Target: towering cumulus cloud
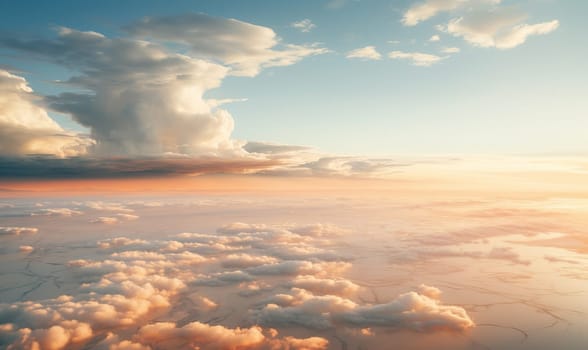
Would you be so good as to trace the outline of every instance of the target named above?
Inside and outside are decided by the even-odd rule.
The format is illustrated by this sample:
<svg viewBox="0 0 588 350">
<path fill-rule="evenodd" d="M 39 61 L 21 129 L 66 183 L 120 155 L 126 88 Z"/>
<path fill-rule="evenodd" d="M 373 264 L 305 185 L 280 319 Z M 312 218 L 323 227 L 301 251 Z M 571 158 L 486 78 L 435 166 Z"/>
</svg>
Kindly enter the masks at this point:
<svg viewBox="0 0 588 350">
<path fill-rule="evenodd" d="M 87 148 L 92 142 L 88 139 L 64 130 L 47 114 L 46 110 L 38 106 L 40 98 L 34 94 L 24 78 L 0 69 L 0 149 L 3 155 L 18 156 L 29 154 L 48 154 L 60 157 L 79 155 L 85 153 Z"/>
<path fill-rule="evenodd" d="M 290 65 L 308 55 L 321 53 L 325 50 L 312 46 L 286 45 L 282 51 L 272 49 L 279 41 L 271 29 L 234 20 L 215 18 L 200 14 L 175 17 L 146 19 L 128 28 L 133 35 L 174 42 L 173 46 L 189 44 L 190 55 L 178 53 L 162 43 L 131 38 L 110 38 L 96 32 L 60 28 L 54 39 L 26 40 L 10 38 L 0 39 L 0 45 L 40 56 L 70 69 L 75 75 L 63 83 L 72 87 L 72 92 L 47 97 L 47 103 L 54 110 L 71 115 L 73 119 L 91 130 L 91 136 L 96 142 L 93 154 L 101 156 L 149 156 L 176 155 L 233 157 L 245 154 L 240 142 L 231 139 L 234 122 L 229 113 L 218 107 L 221 102 L 204 98 L 205 92 L 218 87 L 229 73 L 252 76 L 258 73 L 261 67 Z M 39 130 L 46 130 L 43 141 L 59 151 L 59 156 L 75 153 L 63 144 L 72 140 L 64 135 L 55 135 L 63 132 L 44 112 L 34 108 L 29 97 L 30 89 L 17 77 L 4 73 L 2 77 L 2 85 L 11 88 L 17 98 L 3 96 L 3 104 L 9 104 L 9 108 L 28 108 L 29 121 L 19 123 L 26 126 L 36 125 L 26 140 L 39 139 Z M 38 152 L 46 147 L 39 143 L 18 141 L 12 153 Z M 58 139 L 62 144 L 55 145 Z"/>
</svg>

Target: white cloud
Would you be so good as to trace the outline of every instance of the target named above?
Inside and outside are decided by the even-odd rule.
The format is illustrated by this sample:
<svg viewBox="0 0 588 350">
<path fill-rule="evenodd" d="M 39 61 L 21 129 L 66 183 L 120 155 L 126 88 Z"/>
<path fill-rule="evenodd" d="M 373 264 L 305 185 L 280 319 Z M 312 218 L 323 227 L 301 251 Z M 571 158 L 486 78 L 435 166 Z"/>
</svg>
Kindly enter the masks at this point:
<svg viewBox="0 0 588 350">
<path fill-rule="evenodd" d="M 0 227 L 0 235 L 15 235 L 17 236 L 23 234 L 34 234 L 38 233 L 38 228 L 28 227 Z"/>
<path fill-rule="evenodd" d="M 299 338 L 278 335 L 277 328 L 295 326 L 314 329 L 334 328 L 372 335 L 379 327 L 426 332 L 442 330 L 461 331 L 474 325 L 463 308 L 441 303 L 439 289 L 422 285 L 414 292 L 405 293 L 385 303 L 368 304 L 362 300 L 359 285 L 341 276 L 352 266 L 350 262 L 324 260 L 315 252 L 333 244 L 333 239 L 347 232 L 333 225 L 323 224 L 297 225 L 291 224 L 275 225 L 235 223 L 221 228 L 214 234 L 189 233 L 177 235 L 175 240 L 145 240 L 119 237 L 98 241 L 98 248 L 116 249 L 113 253 L 100 249 L 99 254 L 109 254 L 107 258 L 71 260 L 67 265 L 67 272 L 76 280 L 68 294 L 53 298 L 0 304 L 0 345 L 18 348 L 60 349 L 94 347 L 98 349 L 143 350 L 151 348 L 262 349 L 327 349 L 328 340 L 320 337 Z M 231 316 L 230 326 L 221 324 L 206 324 L 200 317 L 216 317 L 230 311 Z M 310 260 L 289 260 L 280 256 L 287 250 L 311 252 Z M 497 257 L 512 254 L 503 249 L 491 253 Z M 216 300 L 215 288 L 224 287 Z M 238 250 L 217 249 L 219 244 Z M 202 249 L 203 255 L 195 252 Z"/>
<path fill-rule="evenodd" d="M 528 24 L 520 23 L 524 16 L 519 16 L 507 9 L 507 10 L 488 12 L 465 17 L 460 17 L 452 20 L 447 24 L 446 31 L 458 37 L 462 37 L 468 42 L 476 46 L 485 47 L 495 47 L 499 49 L 509 49 L 523 44 L 529 36 L 538 35 L 544 35 L 552 32 L 557 29 L 559 25 L 559 21 L 555 20 L 548 22 L 533 24 Z"/>
<path fill-rule="evenodd" d="M 368 60 L 379 60 L 381 59 L 381 55 L 376 49 L 374 46 L 368 46 L 360 48 L 359 48 L 348 52 L 346 56 L 348 58 L 356 58 Z"/>
<path fill-rule="evenodd" d="M 65 130 L 49 117 L 46 110 L 42 107 L 42 102 L 39 96 L 35 95 L 24 78 L 0 69 L 0 155 L 7 156 L 21 156 L 29 154 L 45 154 L 60 157 L 74 156 L 84 154 L 93 141 L 85 137 Z"/>
<path fill-rule="evenodd" d="M 74 91 L 46 97 L 45 101 L 51 109 L 69 115 L 77 122 L 90 129 L 91 137 L 97 143 L 90 149 L 94 156 L 202 157 L 234 159 L 258 159 L 242 149 L 244 143 L 230 138 L 235 124 L 229 112 L 220 108 L 221 100 L 204 98 L 206 92 L 219 86 L 227 75 L 255 76 L 262 68 L 291 65 L 308 56 L 326 53 L 326 49 L 315 44 L 297 45 L 283 43 L 272 29 L 232 19 L 217 18 L 201 14 L 187 14 L 174 17 L 146 18 L 128 27 L 131 38 L 110 38 L 100 33 L 64 28 L 59 29 L 56 38 L 28 40 L 10 37 L 0 39 L 1 47 L 32 54 L 68 68 L 78 74 L 61 83 L 65 86 L 75 87 Z M 3 109 L 23 111 L 27 119 L 20 124 L 36 125 L 34 132 L 47 129 L 42 140 L 36 136 L 23 139 L 13 130 L 13 114 L 3 118 L 12 123 L 1 129 L 8 135 L 0 138 L 11 154 L 35 153 L 49 153 L 67 156 L 80 153 L 78 148 L 65 148 L 65 140 L 72 142 L 74 136 L 65 134 L 45 113 L 32 105 L 30 90 L 21 78 L 4 73 L 0 84 L 5 85 L 12 95 L 2 94 L 1 103 L 9 106 Z M 63 140 L 57 147 L 48 140 Z M 162 42 L 174 44 L 166 46 Z"/>
<path fill-rule="evenodd" d="M 268 256 L 258 256 L 247 254 L 230 254 L 223 259 L 221 263 L 223 267 L 228 268 L 245 268 L 257 266 L 261 265 L 277 263 L 278 261 L 276 258 Z"/>
<path fill-rule="evenodd" d="M 439 35 L 432 35 L 429 39 L 430 42 L 437 42 L 441 40 Z"/>
<path fill-rule="evenodd" d="M 356 294 L 359 289 L 359 286 L 349 280 L 341 279 L 318 278 L 312 275 L 307 276 L 298 276 L 289 284 L 293 287 L 308 290 L 314 294 L 325 295 L 350 296 Z"/>
<path fill-rule="evenodd" d="M 48 209 L 42 209 L 38 211 L 31 213 L 31 216 L 62 216 L 67 217 L 77 215 L 81 215 L 84 213 L 80 211 L 68 208 L 52 208 Z"/>
<path fill-rule="evenodd" d="M 139 37 L 149 37 L 162 40 L 181 43 L 188 45 L 194 55 L 219 60 L 233 68 L 231 74 L 250 76 L 256 75 L 263 67 L 285 66 L 293 64 L 307 56 L 326 53 L 327 50 L 316 45 L 305 45 L 281 44 L 280 40 L 272 29 L 237 20 L 214 17 L 203 14 L 185 14 L 187 15 L 153 18 L 146 18 L 128 27 L 130 33 Z"/>
<path fill-rule="evenodd" d="M 499 49 L 508 49 L 513 48 L 524 43 L 529 36 L 547 34 L 557 29 L 560 21 L 555 20 L 533 24 L 523 23 L 527 16 L 514 6 L 501 6 L 501 0 L 428 0 L 414 5 L 405 12 L 402 20 L 405 25 L 413 26 L 438 14 L 444 12 L 456 13 L 457 17 L 452 18 L 446 25 L 436 25 L 437 29 L 452 34 L 457 37 L 461 37 L 471 44 L 481 47 L 495 47 Z M 439 36 L 434 35 L 431 39 Z"/>
<path fill-rule="evenodd" d="M 441 12 L 454 10 L 471 0 L 426 0 L 426 1 L 418 3 L 410 7 L 404 14 L 402 19 L 402 23 L 407 26 L 413 26 L 434 16 Z"/>
<path fill-rule="evenodd" d="M 253 311 L 252 315 L 256 321 L 263 325 L 299 326 L 317 329 L 329 329 L 338 326 L 361 329 L 373 327 L 383 327 L 397 329 L 405 329 L 424 332 L 438 330 L 463 331 L 475 325 L 463 308 L 457 306 L 443 305 L 438 298 L 439 293 L 433 293 L 436 289 L 420 287 L 418 292 L 411 292 L 400 295 L 388 303 L 371 305 L 359 305 L 351 300 L 332 295 L 316 296 L 309 292 L 293 289 L 293 299 L 284 298 L 286 305 L 268 304 L 260 310 Z"/>
<path fill-rule="evenodd" d="M 431 54 L 415 52 L 391 51 L 388 56 L 392 59 L 396 59 L 409 60 L 413 65 L 418 66 L 428 67 L 442 60 L 443 58 L 439 56 Z"/>
<path fill-rule="evenodd" d="M 291 23 L 291 27 L 295 28 L 305 33 L 309 32 L 317 26 L 309 19 L 305 19 Z"/>
<path fill-rule="evenodd" d="M 446 47 L 442 49 L 441 52 L 447 54 L 459 53 L 461 51 L 460 48 L 456 47 Z"/>
</svg>

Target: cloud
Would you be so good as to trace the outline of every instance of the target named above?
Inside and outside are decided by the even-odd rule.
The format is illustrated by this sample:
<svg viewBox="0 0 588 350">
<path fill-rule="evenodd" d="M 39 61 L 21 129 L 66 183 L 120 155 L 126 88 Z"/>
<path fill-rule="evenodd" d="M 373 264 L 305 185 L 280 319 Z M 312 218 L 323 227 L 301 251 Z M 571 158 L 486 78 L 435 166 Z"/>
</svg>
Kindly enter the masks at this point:
<svg viewBox="0 0 588 350">
<path fill-rule="evenodd" d="M 90 129 L 91 138 L 95 143 L 90 149 L 92 156 L 103 157 L 204 157 L 231 160 L 249 159 L 250 155 L 242 149 L 244 143 L 230 138 L 235 124 L 230 114 L 219 107 L 224 100 L 204 98 L 205 93 L 220 86 L 223 79 L 229 74 L 255 76 L 262 68 L 291 65 L 308 56 L 328 52 L 315 45 L 294 45 L 282 43 L 272 29 L 232 19 L 217 18 L 201 14 L 188 14 L 174 17 L 146 18 L 125 28 L 132 37 L 109 37 L 93 31 L 81 31 L 69 28 L 59 28 L 55 38 L 28 40 L 11 37 L 0 37 L 0 47 L 20 51 L 65 67 L 75 73 L 73 77 L 59 83 L 74 90 L 45 98 L 45 102 L 51 109 L 69 115 L 77 122 Z M 5 73 L 2 77 L 16 96 L 25 102 L 16 104 L 32 110 L 30 92 L 23 79 Z M 24 124 L 52 130 L 52 134 L 65 134 L 45 113 L 36 108 L 37 114 L 32 114 Z M 49 147 L 39 141 L 33 152 L 56 154 Z M 20 155 L 22 148 L 31 143 L 10 141 L 20 149 L 4 155 Z M 178 45 L 189 47 L 189 53 L 178 53 Z M 63 152 L 57 156 L 71 156 L 80 152 Z M 12 133 L 12 128 L 1 128 Z"/>
<path fill-rule="evenodd" d="M 132 239 L 125 237 L 118 237 L 114 238 L 108 239 L 98 242 L 98 247 L 103 249 L 107 249 L 123 247 L 131 245 L 141 245 L 149 243 L 145 240 L 139 239 Z"/>
<path fill-rule="evenodd" d="M 116 224 L 123 220 L 127 221 L 132 220 L 136 220 L 140 217 L 139 216 L 130 214 L 122 213 L 118 213 L 116 217 L 110 217 L 104 216 L 89 220 L 90 223 L 111 224 Z"/>
<path fill-rule="evenodd" d="M 355 58 L 367 60 L 380 60 L 382 57 L 380 53 L 378 52 L 374 46 L 364 46 L 366 47 L 359 48 L 348 52 L 346 56 L 348 58 Z"/>
<path fill-rule="evenodd" d="M 459 53 L 461 51 L 460 48 L 456 47 L 446 47 L 441 50 L 442 53 L 449 54 Z"/>
<path fill-rule="evenodd" d="M 264 335 L 264 330 L 258 326 L 247 328 L 229 328 L 219 325 L 210 325 L 195 321 L 180 327 L 172 322 L 159 322 L 141 327 L 135 337 L 142 343 L 162 346 L 166 348 L 178 348 L 183 345 L 193 348 L 220 349 L 234 350 L 241 349 L 270 349 L 313 350 L 325 350 L 328 345 L 328 341 L 322 337 L 299 338 L 291 337 L 277 338 L 278 332 L 274 329 L 267 330 L 268 335 Z"/>
<path fill-rule="evenodd" d="M 137 215 L 130 214 L 124 213 L 118 213 L 117 216 L 118 217 L 125 220 L 136 220 L 140 217 Z"/>
<path fill-rule="evenodd" d="M 441 40 L 439 35 L 434 35 L 430 37 L 429 40 L 431 42 L 437 42 Z"/>
<path fill-rule="evenodd" d="M 3 235 L 13 235 L 17 236 L 23 234 L 34 234 L 38 233 L 38 228 L 28 227 L 0 227 L 0 236 Z"/>
<path fill-rule="evenodd" d="M 92 219 L 88 222 L 92 223 L 109 224 L 109 225 L 118 223 L 120 221 L 115 217 L 97 217 L 99 218 Z"/>
<path fill-rule="evenodd" d="M 235 174 L 252 173 L 277 166 L 281 162 L 274 160 L 250 158 L 238 158 L 200 157 L 196 158 L 188 157 L 133 157 L 107 158 L 81 157 L 61 159 L 39 156 L 25 157 L 0 158 L 0 178 L 20 179 L 24 178 L 35 179 L 74 178 L 118 178 L 208 174 L 223 173 L 231 173 Z"/>
<path fill-rule="evenodd" d="M 246 151 L 252 153 L 269 154 L 273 155 L 278 154 L 283 154 L 294 153 L 304 151 L 309 151 L 312 149 L 305 146 L 277 144 L 273 143 L 248 141 L 243 147 Z"/>
<path fill-rule="evenodd" d="M 427 0 L 427 1 L 414 5 L 405 12 L 402 22 L 406 25 L 413 26 L 442 12 L 455 12 L 460 14 L 452 19 L 445 25 L 437 25 L 438 29 L 464 39 L 472 45 L 482 47 L 495 47 L 499 49 L 510 49 L 522 44 L 532 35 L 544 35 L 552 32 L 558 28 L 559 21 L 555 20 L 533 24 L 522 23 L 528 16 L 517 8 L 512 6 L 501 6 L 501 0 Z M 431 39 L 439 37 L 435 34 Z"/>
<path fill-rule="evenodd" d="M 64 130 L 50 117 L 42 106 L 41 98 L 33 93 L 26 80 L 22 77 L 12 74 L 7 71 L 0 69 L 0 156 L 22 156 L 30 154 L 47 154 L 59 157 L 77 156 L 86 153 L 87 149 L 93 142 L 86 137 Z"/>
<path fill-rule="evenodd" d="M 472 45 L 482 47 L 494 47 L 500 49 L 510 49 L 522 44 L 532 35 L 544 35 L 552 32 L 558 28 L 560 22 L 556 20 L 532 24 L 523 23 L 527 16 L 514 6 L 501 6 L 501 0 L 428 0 L 412 6 L 405 12 L 402 21 L 404 25 L 413 26 L 438 14 L 444 12 L 456 13 L 457 17 L 451 18 L 446 25 L 437 25 L 438 29 L 451 34 L 457 37 L 461 37 Z M 431 39 L 439 37 L 435 34 Z"/>
<path fill-rule="evenodd" d="M 291 287 L 299 288 L 307 290 L 314 294 L 325 295 L 350 296 L 356 294 L 359 289 L 359 286 L 348 280 L 342 279 L 328 279 L 320 278 L 311 275 L 307 276 L 297 276 L 290 284 Z"/>
<path fill-rule="evenodd" d="M 280 40 L 272 29 L 232 19 L 214 17 L 199 13 L 194 13 L 175 16 L 152 18 L 146 18 L 127 27 L 128 32 L 135 36 L 143 38 L 151 38 L 188 45 L 193 55 L 219 60 L 233 68 L 230 74 L 249 76 L 257 75 L 262 67 L 288 66 L 295 63 L 305 57 L 325 53 L 329 51 L 314 44 L 306 45 L 281 44 Z"/>
<path fill-rule="evenodd" d="M 404 14 L 402 19 L 402 23 L 407 26 L 413 26 L 434 16 L 441 12 L 454 10 L 471 0 L 426 0 L 426 1 L 418 3 L 410 7 Z M 495 0 L 498 2 L 501 0 Z"/>
<path fill-rule="evenodd" d="M 81 215 L 84 213 L 81 211 L 68 208 L 50 208 L 48 209 L 42 209 L 38 211 L 34 212 L 29 215 L 34 216 L 60 216 L 67 217 L 77 215 Z"/>
<path fill-rule="evenodd" d="M 442 304 L 438 298 L 439 293 L 433 293 L 436 289 L 420 287 L 418 292 L 410 292 L 400 295 L 388 303 L 371 305 L 359 305 L 351 300 L 332 295 L 316 296 L 309 292 L 293 289 L 294 294 L 288 306 L 280 306 L 276 304 L 268 304 L 261 309 L 252 312 L 252 316 L 256 321 L 263 325 L 297 326 L 319 330 L 334 328 L 338 326 L 361 329 L 375 327 L 380 327 L 411 330 L 421 332 L 427 332 L 439 330 L 447 330 L 460 332 L 472 327 L 474 323 L 463 308 L 456 306 Z"/>
<path fill-rule="evenodd" d="M 416 52 L 391 51 L 388 56 L 393 59 L 409 60 L 413 65 L 418 66 L 428 67 L 442 60 L 443 58 L 439 56 L 431 54 Z"/>
<path fill-rule="evenodd" d="M 277 259 L 269 256 L 256 256 L 248 254 L 231 254 L 222 259 L 221 265 L 226 268 L 245 268 L 257 266 L 261 265 L 277 263 Z"/>
<path fill-rule="evenodd" d="M 309 19 L 305 19 L 291 23 L 291 27 L 295 28 L 301 31 L 302 32 L 307 33 L 311 31 L 312 29 L 316 28 L 316 25 Z"/>
<path fill-rule="evenodd" d="M 176 328 L 175 324 L 170 322 L 161 322 L 153 324 L 147 325 L 138 330 L 137 337 L 141 342 L 148 343 L 159 344 L 163 343 L 170 348 L 174 346 L 173 344 L 183 344 L 187 342 L 199 347 L 204 346 L 208 349 L 230 349 L 249 348 L 262 344 L 265 338 L 260 327 L 253 327 L 246 329 L 237 328 L 233 329 L 229 329 L 219 325 L 213 326 L 197 322 L 190 323 L 180 328 Z"/>
<path fill-rule="evenodd" d="M 474 325 L 463 308 L 441 303 L 439 289 L 422 285 L 413 292 L 405 293 L 385 303 L 366 304 L 359 295 L 360 287 L 342 276 L 352 263 L 325 261 L 317 253 L 309 260 L 289 260 L 280 257 L 280 250 L 317 249 L 331 245 L 332 239 L 348 232 L 333 225 L 323 224 L 297 225 L 291 224 L 277 225 L 234 223 L 219 229 L 215 234 L 189 233 L 177 235 L 174 240 L 144 240 L 120 237 L 98 241 L 98 248 L 116 250 L 112 252 L 100 250 L 99 254 L 109 254 L 107 258 L 71 260 L 66 266 L 74 281 L 70 294 L 53 298 L 0 304 L 0 347 L 61 349 L 92 347 L 98 349 L 201 348 L 214 349 L 326 349 L 329 344 L 327 339 L 320 337 L 299 338 L 290 336 L 280 336 L 276 328 L 298 326 L 314 330 L 337 328 L 354 332 L 379 332 L 379 327 L 427 332 L 443 330 L 461 331 Z M 227 310 L 236 323 L 220 324 Z M 223 289 L 218 299 L 210 300 L 217 287 L 235 286 Z M 237 252 L 215 249 L 219 244 L 241 250 Z M 201 317 L 212 318 L 217 321 L 204 322 Z M 199 254 L 194 251 L 202 248 L 207 253 Z M 495 251 L 497 255 L 509 254 L 505 251 Z"/>
<path fill-rule="evenodd" d="M 483 47 L 495 47 L 499 49 L 508 49 L 513 48 L 522 44 L 526 41 L 528 37 L 535 35 L 544 35 L 552 32 L 559 27 L 559 21 L 555 20 L 534 24 L 530 24 L 520 23 L 526 17 L 509 8 L 505 8 L 487 12 L 480 12 L 453 19 L 447 25 L 445 30 L 457 37 L 462 37 L 468 42 L 476 46 Z"/>
<path fill-rule="evenodd" d="M 29 253 L 33 251 L 34 249 L 34 247 L 29 245 L 22 245 L 19 247 L 19 251 L 25 253 Z"/>
</svg>

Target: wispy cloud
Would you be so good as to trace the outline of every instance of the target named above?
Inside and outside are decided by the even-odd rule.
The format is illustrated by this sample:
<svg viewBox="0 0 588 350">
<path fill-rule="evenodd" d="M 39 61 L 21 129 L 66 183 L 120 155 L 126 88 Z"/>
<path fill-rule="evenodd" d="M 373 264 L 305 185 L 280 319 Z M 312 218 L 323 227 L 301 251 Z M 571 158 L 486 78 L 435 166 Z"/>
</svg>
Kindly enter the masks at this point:
<svg viewBox="0 0 588 350">
<path fill-rule="evenodd" d="M 444 58 L 436 55 L 418 52 L 391 51 L 387 56 L 392 59 L 406 60 L 410 61 L 412 65 L 418 66 L 427 67 L 431 66 L 436 63 L 437 63 Z"/>
<path fill-rule="evenodd" d="M 441 13 L 449 12 L 454 16 L 447 24 L 436 26 L 441 30 L 457 37 L 461 37 L 469 43 L 475 46 L 486 47 L 495 47 L 499 49 L 509 49 L 523 44 L 529 36 L 549 34 L 558 28 L 559 24 L 558 20 L 529 24 L 524 22 L 528 16 L 517 7 L 501 6 L 502 0 L 426 0 L 410 7 L 403 15 L 402 24 L 409 26 L 414 26 Z M 431 39 L 439 37 L 435 34 Z"/>
<path fill-rule="evenodd" d="M 307 33 L 316 28 L 316 25 L 309 19 L 305 19 L 291 23 L 291 27 L 295 28 L 304 33 Z"/>
<path fill-rule="evenodd" d="M 346 56 L 348 58 L 352 58 L 368 60 L 380 60 L 382 57 L 380 53 L 378 52 L 374 46 L 364 46 L 366 47 L 359 48 L 348 52 Z"/>
</svg>

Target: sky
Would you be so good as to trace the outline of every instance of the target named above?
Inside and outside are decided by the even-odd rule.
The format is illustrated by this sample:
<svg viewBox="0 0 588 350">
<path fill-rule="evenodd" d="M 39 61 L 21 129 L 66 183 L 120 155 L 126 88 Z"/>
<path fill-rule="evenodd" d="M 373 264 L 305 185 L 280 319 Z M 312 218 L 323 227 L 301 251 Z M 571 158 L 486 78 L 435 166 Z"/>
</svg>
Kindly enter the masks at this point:
<svg viewBox="0 0 588 350">
<path fill-rule="evenodd" d="M 275 166 L 277 150 L 259 145 L 289 145 L 304 150 L 301 156 L 289 148 L 287 164 L 309 164 L 309 148 L 318 155 L 363 157 L 481 155 L 582 155 L 587 151 L 585 140 L 588 83 L 584 80 L 586 48 L 582 43 L 586 25 L 582 15 L 585 4 L 572 1 L 433 0 L 423 1 L 335 1 L 260 1 L 124 1 L 104 1 L 98 5 L 69 1 L 4 1 L 0 7 L 0 60 L 5 88 L 1 119 L 5 131 L 0 152 L 12 162 L 30 159 L 30 154 L 61 158 L 92 159 L 130 158 L 213 157 L 215 162 L 252 161 L 257 164 L 244 172 L 259 171 L 259 162 Z"/>
<path fill-rule="evenodd" d="M 545 0 L 247 0 L 156 0 L 52 1 L 0 1 L 0 349 L 72 350 L 241 349 L 278 350 L 378 349 L 389 343 L 406 350 L 440 349 L 585 350 L 588 339 L 588 143 L 586 2 Z"/>
</svg>

